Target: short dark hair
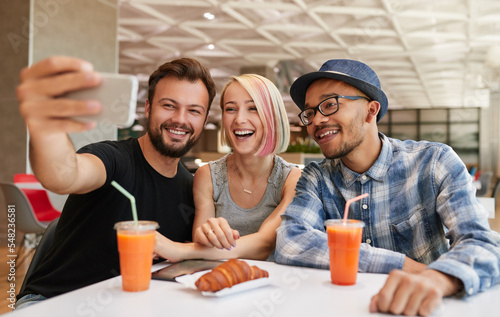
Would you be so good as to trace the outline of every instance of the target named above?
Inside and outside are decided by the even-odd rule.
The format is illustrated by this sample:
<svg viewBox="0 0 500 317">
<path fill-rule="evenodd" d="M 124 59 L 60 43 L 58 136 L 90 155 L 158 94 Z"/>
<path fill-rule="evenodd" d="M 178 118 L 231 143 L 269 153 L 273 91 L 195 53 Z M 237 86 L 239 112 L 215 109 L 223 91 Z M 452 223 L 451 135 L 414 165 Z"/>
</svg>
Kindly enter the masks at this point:
<svg viewBox="0 0 500 317">
<path fill-rule="evenodd" d="M 207 114 L 210 109 L 213 100 L 216 94 L 215 84 L 208 69 L 202 65 L 197 60 L 190 58 L 180 58 L 163 64 L 156 69 L 150 76 L 148 84 L 148 99 L 150 103 L 152 103 L 157 84 L 161 79 L 167 76 L 172 76 L 180 80 L 186 80 L 192 83 L 196 82 L 197 80 L 201 80 L 207 89 L 209 96 Z"/>
</svg>

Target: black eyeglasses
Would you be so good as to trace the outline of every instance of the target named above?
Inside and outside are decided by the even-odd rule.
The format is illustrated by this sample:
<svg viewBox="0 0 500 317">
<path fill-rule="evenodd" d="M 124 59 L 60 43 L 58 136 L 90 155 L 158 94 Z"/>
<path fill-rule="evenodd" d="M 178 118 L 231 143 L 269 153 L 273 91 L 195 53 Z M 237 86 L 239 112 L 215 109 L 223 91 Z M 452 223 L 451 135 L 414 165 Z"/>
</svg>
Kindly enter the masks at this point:
<svg viewBox="0 0 500 317">
<path fill-rule="evenodd" d="M 339 109 L 339 98 L 347 99 L 350 100 L 354 100 L 365 99 L 368 101 L 372 101 L 368 98 L 363 96 L 334 96 L 326 99 L 320 102 L 317 106 L 313 108 L 309 108 L 304 110 L 298 115 L 300 119 L 305 126 L 310 125 L 316 114 L 317 110 L 324 116 L 329 116 L 335 114 Z"/>
</svg>

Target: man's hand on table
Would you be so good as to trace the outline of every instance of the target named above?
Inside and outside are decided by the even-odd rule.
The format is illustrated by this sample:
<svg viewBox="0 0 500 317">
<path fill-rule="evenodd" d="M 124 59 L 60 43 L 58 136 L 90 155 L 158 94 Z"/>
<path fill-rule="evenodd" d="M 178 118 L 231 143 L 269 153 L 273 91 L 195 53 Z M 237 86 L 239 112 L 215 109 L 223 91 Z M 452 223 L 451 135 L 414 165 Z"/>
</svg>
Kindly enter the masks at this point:
<svg viewBox="0 0 500 317">
<path fill-rule="evenodd" d="M 405 260 L 402 270 L 405 272 L 409 273 L 413 273 L 417 274 L 423 272 L 427 267 L 427 265 L 416 261 L 408 257 L 406 257 Z"/>
<path fill-rule="evenodd" d="M 443 297 L 457 293 L 460 288 L 461 283 L 455 278 L 434 270 L 426 270 L 418 274 L 410 273 L 398 270 L 394 270 L 389 275 L 384 286 L 372 299 L 370 305 L 370 312 L 377 312 L 390 313 L 398 315 L 404 314 L 410 316 L 420 315 L 421 316 L 429 316 L 441 303 Z"/>
<path fill-rule="evenodd" d="M 184 257 L 186 248 L 182 243 L 175 242 L 167 238 L 158 232 L 156 230 L 155 235 L 155 246 L 153 254 L 153 258 L 157 259 L 159 258 L 163 258 L 172 262 L 177 262 L 181 261 L 185 259 Z"/>
</svg>

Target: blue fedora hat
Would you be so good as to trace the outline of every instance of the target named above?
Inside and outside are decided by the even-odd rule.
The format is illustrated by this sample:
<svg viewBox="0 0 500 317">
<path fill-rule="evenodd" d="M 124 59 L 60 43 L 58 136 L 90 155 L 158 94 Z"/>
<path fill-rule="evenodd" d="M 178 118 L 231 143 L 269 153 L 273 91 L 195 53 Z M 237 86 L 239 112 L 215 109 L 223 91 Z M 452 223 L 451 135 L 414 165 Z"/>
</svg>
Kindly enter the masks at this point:
<svg viewBox="0 0 500 317">
<path fill-rule="evenodd" d="M 344 59 L 333 59 L 324 63 L 318 71 L 306 74 L 298 78 L 292 85 L 290 89 L 290 94 L 293 100 L 301 110 L 304 110 L 306 91 L 312 82 L 321 78 L 329 78 L 339 80 L 348 84 L 358 89 L 371 99 L 380 102 L 380 110 L 377 116 L 377 123 L 386 114 L 388 107 L 388 101 L 385 93 L 381 90 L 379 78 L 373 70 L 367 65 L 359 61 Z"/>
</svg>

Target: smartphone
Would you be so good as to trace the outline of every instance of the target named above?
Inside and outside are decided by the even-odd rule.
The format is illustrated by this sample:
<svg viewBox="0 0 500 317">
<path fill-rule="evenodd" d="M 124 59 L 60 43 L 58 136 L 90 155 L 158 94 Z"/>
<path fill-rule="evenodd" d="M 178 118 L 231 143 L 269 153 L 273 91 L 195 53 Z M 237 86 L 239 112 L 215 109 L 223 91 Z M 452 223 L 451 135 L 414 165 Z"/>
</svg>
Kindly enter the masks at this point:
<svg viewBox="0 0 500 317">
<path fill-rule="evenodd" d="M 102 124 L 109 124 L 117 126 L 121 128 L 128 128 L 134 123 L 137 102 L 138 86 L 138 81 L 136 77 L 131 75 L 110 73 L 100 73 L 102 81 L 99 86 L 87 89 L 70 92 L 60 97 L 81 100 L 99 100 L 103 107 L 101 113 L 91 116 L 77 116 L 73 118 L 84 122 L 89 121 L 95 121 Z"/>
<path fill-rule="evenodd" d="M 152 279 L 164 280 L 169 281 L 175 281 L 176 277 L 188 274 L 192 274 L 196 272 L 212 269 L 224 262 L 225 261 L 199 260 L 186 260 L 181 262 L 175 263 L 171 265 L 159 270 L 152 273 Z"/>
</svg>

